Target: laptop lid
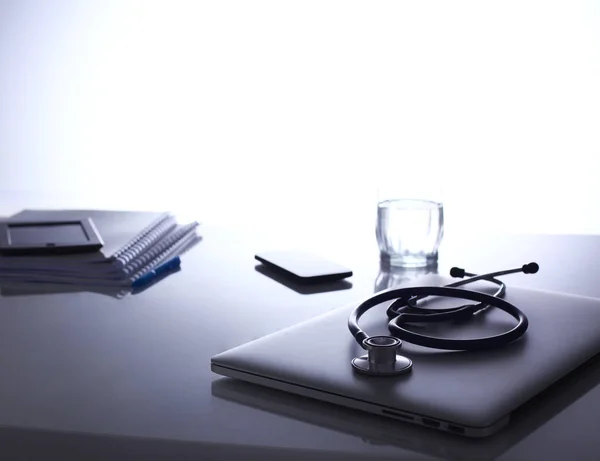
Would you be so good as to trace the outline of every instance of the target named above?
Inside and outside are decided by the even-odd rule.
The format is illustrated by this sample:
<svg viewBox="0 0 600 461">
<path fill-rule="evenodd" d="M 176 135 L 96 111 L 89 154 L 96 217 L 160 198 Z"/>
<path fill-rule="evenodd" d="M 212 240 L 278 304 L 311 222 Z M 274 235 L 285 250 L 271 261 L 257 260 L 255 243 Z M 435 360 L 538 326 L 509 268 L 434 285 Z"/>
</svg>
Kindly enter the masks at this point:
<svg viewBox="0 0 600 461">
<path fill-rule="evenodd" d="M 377 414 L 468 436 L 488 436 L 504 426 L 513 411 L 574 369 L 600 352 L 600 299 L 518 288 L 508 286 L 505 299 L 519 307 L 529 317 L 530 325 L 526 335 L 518 341 L 501 349 L 472 352 L 440 351 L 404 343 L 400 351 L 414 362 L 412 372 L 395 377 L 377 378 L 360 375 L 353 371 L 350 360 L 364 353 L 347 330 L 347 318 L 354 305 L 337 309 L 319 317 L 259 339 L 212 357 L 212 368 L 216 373 Z M 427 327 L 429 334 L 459 338 L 481 337 L 506 331 L 514 325 L 514 319 L 498 309 L 492 308 L 468 321 Z M 388 334 L 385 304 L 372 309 L 360 320 L 364 330 L 371 335 Z M 451 282 L 446 277 L 428 276 L 412 283 L 420 285 L 442 285 Z M 433 298 L 426 303 L 434 307 L 457 305 L 456 300 Z"/>
</svg>

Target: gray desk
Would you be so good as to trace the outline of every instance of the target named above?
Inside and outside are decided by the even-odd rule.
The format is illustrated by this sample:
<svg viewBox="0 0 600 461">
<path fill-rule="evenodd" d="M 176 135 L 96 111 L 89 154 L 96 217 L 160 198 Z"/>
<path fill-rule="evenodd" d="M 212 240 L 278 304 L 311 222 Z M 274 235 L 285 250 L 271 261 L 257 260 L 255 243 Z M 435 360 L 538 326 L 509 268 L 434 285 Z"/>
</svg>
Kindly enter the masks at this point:
<svg viewBox="0 0 600 461">
<path fill-rule="evenodd" d="M 578 460 L 596 460 L 600 447 L 597 429 L 600 425 L 600 387 L 596 387 L 597 365 L 529 409 L 529 420 L 499 438 L 478 443 L 278 393 L 268 394 L 252 386 L 224 381 L 210 372 L 209 359 L 216 353 L 366 296 L 389 276 L 379 273 L 377 258 L 355 260 L 352 288 L 310 294 L 286 287 L 256 269 L 253 255 L 259 248 L 236 233 L 207 226 L 202 229 L 204 239 L 184 260 L 182 270 L 147 291 L 120 300 L 98 293 L 69 293 L 13 295 L 5 291 L 0 300 L 0 440 L 0 455 L 8 458 L 28 455 L 45 458 L 52 454 L 63 459 L 225 459 L 283 459 L 441 459 L 558 460 L 577 452 Z M 600 255 L 600 236 L 522 236 L 449 238 L 444 243 L 440 271 L 454 264 L 477 272 L 509 267 L 536 259 L 542 268 L 537 276 L 511 276 L 509 283 L 600 297 L 595 268 Z"/>
</svg>

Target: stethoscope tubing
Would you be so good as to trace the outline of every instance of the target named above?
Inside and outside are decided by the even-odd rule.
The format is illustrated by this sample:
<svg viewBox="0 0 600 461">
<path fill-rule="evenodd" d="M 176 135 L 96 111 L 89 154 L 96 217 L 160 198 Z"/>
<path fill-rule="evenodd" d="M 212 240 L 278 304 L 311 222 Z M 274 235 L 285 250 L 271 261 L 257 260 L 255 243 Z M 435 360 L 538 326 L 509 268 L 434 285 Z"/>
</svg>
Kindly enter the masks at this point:
<svg viewBox="0 0 600 461">
<path fill-rule="evenodd" d="M 410 313 L 419 313 L 425 315 L 429 315 L 447 312 L 459 312 L 463 307 L 457 307 L 440 309 L 432 308 L 425 309 L 417 307 L 416 302 L 429 296 L 430 295 L 414 296 L 406 300 L 401 298 L 391 303 L 386 312 L 389 319 L 392 319 L 401 314 L 410 310 Z M 479 276 L 465 271 L 464 275 L 470 278 L 465 279 L 446 285 L 446 287 L 456 288 L 473 282 L 479 280 L 483 280 L 491 282 L 499 286 L 492 296 L 498 298 L 504 297 L 506 290 L 506 284 L 500 280 L 493 277 L 485 278 L 485 276 Z M 486 309 L 490 306 L 480 302 L 473 314 Z"/>
<path fill-rule="evenodd" d="M 361 348 L 365 348 L 364 341 L 370 337 L 358 326 L 358 321 L 363 314 L 371 308 L 384 302 L 394 300 L 400 300 L 406 307 L 407 301 L 416 297 L 421 299 L 428 296 L 438 296 L 471 300 L 480 304 L 462 306 L 457 308 L 430 310 L 428 314 L 418 313 L 401 312 L 393 318 L 388 324 L 391 333 L 397 338 L 413 344 L 436 349 L 461 351 L 486 349 L 504 346 L 520 338 L 526 332 L 529 323 L 525 314 L 514 305 L 498 297 L 475 291 L 461 289 L 454 286 L 437 287 L 433 286 L 422 286 L 418 287 L 394 288 L 377 293 L 361 303 L 353 310 L 348 320 L 348 328 Z M 492 306 L 501 309 L 517 320 L 517 325 L 507 332 L 483 338 L 471 339 L 455 339 L 437 338 L 407 330 L 403 325 L 408 323 L 425 322 L 438 322 L 466 318 L 481 310 L 483 306 Z M 475 280 L 470 278 L 463 281 L 463 285 Z M 477 276 L 477 280 L 486 280 L 486 276 Z"/>
</svg>

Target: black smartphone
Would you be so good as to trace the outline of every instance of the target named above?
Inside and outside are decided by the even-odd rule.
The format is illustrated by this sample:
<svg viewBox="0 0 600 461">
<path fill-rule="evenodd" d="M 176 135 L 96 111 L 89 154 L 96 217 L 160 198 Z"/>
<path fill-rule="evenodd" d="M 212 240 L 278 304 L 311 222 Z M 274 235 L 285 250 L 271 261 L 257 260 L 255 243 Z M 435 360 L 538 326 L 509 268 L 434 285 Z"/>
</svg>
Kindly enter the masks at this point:
<svg viewBox="0 0 600 461">
<path fill-rule="evenodd" d="M 292 250 L 285 250 L 283 251 L 277 251 L 263 252 L 255 255 L 255 259 L 259 261 L 268 268 L 294 280 L 301 283 L 318 283 L 335 281 L 344 279 L 353 275 L 351 270 L 339 264 L 309 252 Z"/>
</svg>

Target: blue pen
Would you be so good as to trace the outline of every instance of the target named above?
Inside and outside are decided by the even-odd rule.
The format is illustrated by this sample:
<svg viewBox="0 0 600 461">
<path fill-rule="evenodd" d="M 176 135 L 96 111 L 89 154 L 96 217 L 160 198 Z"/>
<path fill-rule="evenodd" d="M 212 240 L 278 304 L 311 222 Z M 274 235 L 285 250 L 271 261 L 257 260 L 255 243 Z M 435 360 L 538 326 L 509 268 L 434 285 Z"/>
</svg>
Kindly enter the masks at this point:
<svg viewBox="0 0 600 461">
<path fill-rule="evenodd" d="M 179 267 L 180 267 L 181 261 L 180 257 L 177 256 L 155 268 L 143 275 L 132 283 L 132 288 L 137 288 L 146 285 L 150 283 L 157 278 Z"/>
</svg>

